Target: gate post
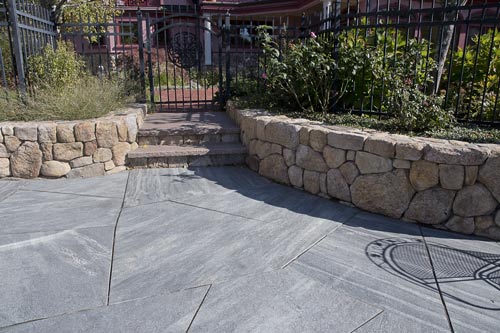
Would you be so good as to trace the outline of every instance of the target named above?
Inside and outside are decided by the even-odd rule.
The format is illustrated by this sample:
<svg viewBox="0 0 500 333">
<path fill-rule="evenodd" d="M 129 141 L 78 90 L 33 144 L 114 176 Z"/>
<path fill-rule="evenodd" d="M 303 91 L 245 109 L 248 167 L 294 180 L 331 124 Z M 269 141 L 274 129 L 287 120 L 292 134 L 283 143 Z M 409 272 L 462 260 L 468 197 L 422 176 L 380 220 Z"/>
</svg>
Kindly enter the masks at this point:
<svg viewBox="0 0 500 333">
<path fill-rule="evenodd" d="M 24 67 L 24 61 L 22 52 L 21 37 L 19 29 L 16 4 L 16 0 L 8 0 L 9 12 L 9 21 L 12 33 L 12 45 L 16 64 L 16 68 L 18 80 L 18 86 L 22 96 L 24 98 L 26 94 L 26 81 Z"/>
<path fill-rule="evenodd" d="M 141 98 L 143 102 L 146 100 L 146 86 L 145 75 L 144 52 L 144 42 L 143 27 L 142 12 L 139 8 L 137 11 L 138 37 L 139 54 L 140 70 L 140 76 L 141 94 Z"/>
<path fill-rule="evenodd" d="M 150 101 L 151 105 L 155 106 L 154 84 L 153 70 L 152 59 L 152 46 L 151 25 L 150 18 L 149 14 L 147 14 L 146 19 L 146 25 L 147 29 L 146 33 L 147 37 L 146 45 L 148 60 L 148 71 L 149 87 Z"/>
<path fill-rule="evenodd" d="M 226 103 L 229 98 L 231 93 L 230 89 L 231 85 L 230 61 L 230 45 L 231 41 L 230 22 L 230 14 L 228 10 L 225 15 L 225 23 L 226 47 L 226 51 L 225 49 L 226 57 L 226 90 L 224 100 Z"/>
</svg>

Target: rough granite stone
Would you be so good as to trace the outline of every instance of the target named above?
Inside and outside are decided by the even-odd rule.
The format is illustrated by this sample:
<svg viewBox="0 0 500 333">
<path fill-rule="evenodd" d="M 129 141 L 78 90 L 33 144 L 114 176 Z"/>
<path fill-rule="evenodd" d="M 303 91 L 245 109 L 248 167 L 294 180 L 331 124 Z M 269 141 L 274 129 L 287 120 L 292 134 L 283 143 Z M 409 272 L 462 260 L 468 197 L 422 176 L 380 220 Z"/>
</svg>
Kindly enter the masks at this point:
<svg viewBox="0 0 500 333">
<path fill-rule="evenodd" d="M 310 133 L 309 138 L 309 146 L 314 150 L 320 152 L 322 152 L 324 148 L 327 143 L 327 137 L 328 131 L 325 129 L 315 129 L 313 128 Z"/>
<path fill-rule="evenodd" d="M 489 154 L 489 150 L 472 144 L 468 145 L 459 145 L 447 143 L 440 144 L 434 143 L 430 143 L 425 150 L 424 159 L 428 161 L 442 164 L 471 165 L 480 165 L 484 163 Z"/>
<path fill-rule="evenodd" d="M 245 160 L 245 162 L 250 169 L 256 172 L 260 171 L 259 170 L 259 165 L 260 161 L 256 155 L 249 155 Z"/>
<path fill-rule="evenodd" d="M 311 128 L 306 126 L 302 126 L 299 132 L 299 142 L 300 144 L 308 146 L 309 145 L 310 135 Z"/>
<path fill-rule="evenodd" d="M 104 167 L 105 171 L 108 171 L 115 168 L 115 165 L 113 161 L 111 160 L 112 161 L 108 161 L 104 163 Z"/>
<path fill-rule="evenodd" d="M 441 187 L 451 190 L 460 190 L 463 186 L 465 175 L 464 167 L 460 165 L 455 165 L 439 164 L 439 175 Z"/>
<path fill-rule="evenodd" d="M 407 171 L 399 169 L 383 174 L 360 175 L 354 182 L 350 188 L 352 200 L 353 204 L 362 209 L 396 218 L 400 218 L 408 207 L 415 191 L 408 180 Z"/>
<path fill-rule="evenodd" d="M 453 216 L 445 225 L 449 230 L 465 234 L 472 234 L 474 231 L 475 226 L 474 222 L 474 218 L 470 217 Z"/>
<path fill-rule="evenodd" d="M 57 139 L 58 143 L 70 143 L 75 142 L 74 130 L 75 124 L 62 123 L 57 125 L 57 130 L 56 128 L 57 134 Z"/>
<path fill-rule="evenodd" d="M 56 143 L 57 141 L 57 124 L 55 123 L 43 123 L 38 125 L 38 141 L 41 143 Z"/>
<path fill-rule="evenodd" d="M 256 137 L 260 140 L 261 140 L 265 141 L 266 139 L 265 128 L 272 118 L 270 117 L 258 117 L 256 121 Z"/>
<path fill-rule="evenodd" d="M 106 122 L 102 121 L 97 123 L 96 128 L 96 135 L 98 146 L 102 148 L 111 148 L 118 143 L 118 135 L 117 131 L 116 126 L 113 122 Z"/>
<path fill-rule="evenodd" d="M 0 144 L 0 158 L 6 158 L 10 157 L 10 155 L 9 151 L 8 151 L 6 146 L 2 144 Z"/>
<path fill-rule="evenodd" d="M 487 229 L 495 224 L 495 222 L 493 216 L 489 215 L 485 216 L 478 216 L 474 218 L 475 228 L 476 229 L 480 230 L 484 230 Z"/>
<path fill-rule="evenodd" d="M 294 165 L 295 166 L 291 166 L 288 170 L 288 174 L 291 185 L 296 186 L 294 187 L 302 188 L 303 186 L 303 169 Z"/>
<path fill-rule="evenodd" d="M 41 169 L 41 174 L 46 177 L 61 177 L 67 174 L 71 169 L 70 165 L 68 163 L 56 161 L 47 161 L 42 164 Z"/>
<path fill-rule="evenodd" d="M 118 138 L 120 142 L 127 142 L 128 140 L 128 128 L 126 122 L 122 119 L 120 119 L 115 122 L 117 129 L 118 134 Z"/>
<path fill-rule="evenodd" d="M 84 155 L 86 156 L 90 156 L 94 154 L 94 153 L 97 149 L 97 141 L 95 140 L 87 142 L 84 143 Z"/>
<path fill-rule="evenodd" d="M 0 127 L 0 144 L 3 143 L 3 137 L 2 132 Z"/>
<path fill-rule="evenodd" d="M 287 148 L 291 149 L 295 149 L 299 144 L 299 133 L 300 127 L 285 121 L 271 121 L 265 128 L 265 133 L 266 141 L 273 143 L 279 144 Z"/>
<path fill-rule="evenodd" d="M 500 226 L 500 210 L 498 210 L 495 216 L 495 223 L 499 228 Z"/>
<path fill-rule="evenodd" d="M 113 157 L 112 150 L 108 148 L 98 148 L 94 154 L 93 155 L 93 161 L 98 163 L 101 162 L 105 162 L 110 161 Z"/>
<path fill-rule="evenodd" d="M 347 202 L 351 202 L 351 195 L 350 191 L 349 186 L 342 174 L 338 169 L 330 169 L 327 174 L 327 192 L 331 197 Z"/>
<path fill-rule="evenodd" d="M 137 139 L 138 129 L 137 120 L 136 116 L 134 116 L 130 115 L 125 118 L 125 122 L 127 126 L 128 132 L 128 141 L 131 142 L 135 142 Z"/>
<path fill-rule="evenodd" d="M 323 156 L 325 161 L 329 168 L 339 168 L 346 160 L 346 151 L 341 149 L 335 148 L 333 148 L 329 146 L 325 146 L 323 152 Z"/>
<path fill-rule="evenodd" d="M 14 131 L 13 126 L 9 125 L 3 125 L 2 128 L 2 134 L 5 136 L 12 136 L 14 135 Z"/>
<path fill-rule="evenodd" d="M 34 178 L 38 177 L 42 163 L 42 154 L 37 143 L 29 141 L 26 141 L 13 153 L 10 159 L 11 165 L 11 170 L 12 176 L 20 178 Z"/>
<path fill-rule="evenodd" d="M 370 153 L 384 157 L 393 158 L 395 155 L 395 140 L 388 135 L 381 134 L 379 135 L 374 135 L 370 136 L 366 139 L 365 144 L 363 150 Z"/>
<path fill-rule="evenodd" d="M 412 200 L 409 207 L 404 216 L 405 218 L 427 224 L 439 224 L 445 222 L 450 216 L 455 193 L 456 192 L 440 188 L 434 188 L 419 192 L 418 192 Z"/>
<path fill-rule="evenodd" d="M 22 141 L 37 141 L 38 137 L 38 134 L 37 125 L 33 124 L 26 124 L 28 125 L 16 126 L 14 128 L 14 133 L 16 137 Z"/>
<path fill-rule="evenodd" d="M 85 156 L 81 157 L 71 160 L 70 163 L 71 168 L 78 168 L 89 165 L 93 163 L 93 159 L 92 156 Z"/>
<path fill-rule="evenodd" d="M 14 136 L 5 136 L 4 139 L 4 144 L 8 151 L 13 152 L 15 151 L 21 146 L 22 142 L 21 140 Z"/>
<path fill-rule="evenodd" d="M 95 163 L 90 165 L 79 168 L 72 169 L 66 176 L 68 178 L 86 178 L 91 177 L 100 176 L 105 174 L 104 165 L 104 163 Z"/>
<path fill-rule="evenodd" d="M 5 177 L 7 177 L 11 175 L 10 170 L 10 162 L 8 158 L 0 158 L 0 178 Z"/>
<path fill-rule="evenodd" d="M 361 174 L 382 173 L 388 172 L 392 170 L 392 160 L 388 158 L 383 157 L 362 151 L 357 152 L 355 162 L 357 166 L 361 173 Z"/>
<path fill-rule="evenodd" d="M 286 165 L 290 167 L 291 166 L 295 164 L 295 151 L 285 148 L 283 148 L 283 155 Z"/>
<path fill-rule="evenodd" d="M 347 183 L 351 185 L 360 174 L 359 170 L 354 162 L 349 161 L 349 162 L 344 163 L 339 169 Z"/>
<path fill-rule="evenodd" d="M 271 155 L 262 160 L 259 165 L 259 173 L 263 176 L 281 183 L 289 184 L 288 169 L 286 165 L 282 156 L 274 154 L 276 155 Z"/>
<path fill-rule="evenodd" d="M 304 170 L 303 178 L 304 188 L 307 192 L 314 194 L 318 194 L 320 191 L 320 185 L 319 183 L 320 173 L 314 171 Z"/>
<path fill-rule="evenodd" d="M 418 191 L 422 191 L 432 187 L 438 185 L 439 181 L 439 169 L 438 164 L 422 160 L 413 162 L 410 171 L 410 181 L 414 188 Z"/>
<path fill-rule="evenodd" d="M 394 159 L 393 162 L 393 167 L 399 169 L 410 169 L 411 167 L 411 162 L 407 160 Z"/>
<path fill-rule="evenodd" d="M 40 148 L 42 152 L 43 160 L 44 161 L 49 161 L 53 160 L 53 144 L 49 142 L 43 142 L 45 143 L 40 143 Z"/>
<path fill-rule="evenodd" d="M 466 166 L 465 169 L 465 181 L 464 179 L 465 185 L 474 185 L 477 180 L 478 176 L 478 172 L 479 168 L 478 166 Z"/>
<path fill-rule="evenodd" d="M 96 124 L 92 122 L 81 122 L 77 124 L 76 124 L 74 128 L 74 133 L 76 141 L 83 142 L 87 142 L 91 141 L 96 140 L 95 130 L 96 126 Z"/>
<path fill-rule="evenodd" d="M 418 141 L 408 141 L 398 141 L 396 144 L 396 152 L 395 156 L 397 159 L 414 161 L 418 160 L 422 158 L 424 149 L 427 145 L 423 143 Z"/>
<path fill-rule="evenodd" d="M 83 143 L 79 142 L 72 143 L 58 143 L 53 145 L 53 159 L 60 161 L 69 161 L 76 158 L 83 156 Z"/>
<path fill-rule="evenodd" d="M 346 156 L 346 160 L 349 161 L 355 161 L 356 152 L 351 150 L 349 150 L 348 152 L 347 150 Z"/>
<path fill-rule="evenodd" d="M 328 144 L 333 147 L 348 150 L 352 150 L 357 151 L 363 149 L 364 143 L 368 136 L 368 134 L 364 133 L 351 132 L 335 131 L 331 131 L 328 135 Z"/>
<path fill-rule="evenodd" d="M 262 140 L 257 140 L 255 143 L 255 154 L 260 158 L 258 159 L 263 159 L 268 156 L 273 154 L 277 154 L 281 155 L 282 154 L 282 150 L 280 145 L 269 143 L 271 142 L 260 141 Z"/>
<path fill-rule="evenodd" d="M 115 168 L 110 170 L 105 173 L 107 174 L 114 174 L 122 172 L 127 170 L 128 169 L 124 166 L 117 166 L 119 167 L 115 167 Z"/>
<path fill-rule="evenodd" d="M 126 161 L 126 157 L 128 153 L 131 149 L 130 144 L 127 142 L 121 142 L 112 147 L 112 152 L 113 156 L 112 158 L 115 165 L 116 166 L 120 166 L 125 165 Z"/>
<path fill-rule="evenodd" d="M 327 195 L 328 190 L 327 187 L 327 173 L 320 173 L 319 183 L 320 187 L 320 193 Z"/>
<path fill-rule="evenodd" d="M 321 154 L 315 151 L 308 146 L 303 145 L 299 145 L 296 154 L 296 164 L 300 167 L 306 170 L 321 172 L 327 172 L 328 168 Z"/>
<path fill-rule="evenodd" d="M 135 150 L 139 147 L 137 143 L 138 142 L 132 142 L 130 147 L 132 152 L 134 150 Z"/>
<path fill-rule="evenodd" d="M 457 193 L 453 207 L 453 212 L 457 215 L 465 217 L 471 217 L 484 215 L 488 215 L 494 212 L 498 204 L 486 187 L 481 184 L 477 184 L 465 187 Z"/>
<path fill-rule="evenodd" d="M 500 201 L 500 153 L 496 152 L 490 156 L 490 157 L 486 162 L 479 170 L 478 180 L 488 188 L 496 199 L 498 201 Z"/>
</svg>

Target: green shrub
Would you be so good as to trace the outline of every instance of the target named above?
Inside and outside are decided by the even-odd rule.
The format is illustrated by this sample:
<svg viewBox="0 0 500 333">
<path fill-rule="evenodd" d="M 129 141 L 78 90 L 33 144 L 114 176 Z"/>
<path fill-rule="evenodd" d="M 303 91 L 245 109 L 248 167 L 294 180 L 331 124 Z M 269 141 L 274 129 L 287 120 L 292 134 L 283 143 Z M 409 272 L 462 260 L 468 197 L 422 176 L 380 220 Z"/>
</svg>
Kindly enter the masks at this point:
<svg viewBox="0 0 500 333">
<path fill-rule="evenodd" d="M 493 114 L 495 109 L 500 113 L 500 100 L 496 100 L 499 88 L 500 72 L 500 30 L 491 30 L 483 35 L 477 35 L 472 38 L 472 43 L 464 49 L 460 49 L 453 55 L 452 70 L 449 74 L 451 81 L 451 85 L 449 93 L 449 107 L 456 108 L 458 102 L 460 106 L 458 110 L 460 117 L 466 117 L 474 119 L 480 117 L 484 120 L 492 120 L 495 115 Z"/>
<path fill-rule="evenodd" d="M 58 93 L 69 86 L 74 84 L 84 73 L 85 64 L 75 52 L 72 46 L 69 42 L 59 41 L 56 51 L 51 45 L 47 45 L 40 54 L 33 55 L 28 60 L 28 77 L 32 85 L 36 88 L 50 88 L 54 93 Z"/>
</svg>

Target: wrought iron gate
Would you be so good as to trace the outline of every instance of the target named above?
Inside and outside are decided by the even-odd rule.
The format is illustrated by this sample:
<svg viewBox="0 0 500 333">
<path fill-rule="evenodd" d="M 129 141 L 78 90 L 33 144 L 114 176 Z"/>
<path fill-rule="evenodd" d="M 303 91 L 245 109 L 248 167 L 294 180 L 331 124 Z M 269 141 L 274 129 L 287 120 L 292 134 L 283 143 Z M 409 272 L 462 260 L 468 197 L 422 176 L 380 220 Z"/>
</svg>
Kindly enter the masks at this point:
<svg viewBox="0 0 500 333">
<path fill-rule="evenodd" d="M 217 22 L 213 22 L 210 18 L 199 15 L 195 10 L 191 12 L 163 13 L 154 17 L 148 13 L 142 19 L 142 14 L 138 11 L 138 20 L 144 20 L 146 31 L 142 31 L 143 24 L 139 24 L 139 37 L 145 37 L 145 42 L 139 45 L 140 56 L 144 57 L 143 62 L 147 67 L 141 72 L 148 77 L 144 87 L 148 90 L 151 102 L 155 104 L 157 111 L 171 112 L 180 111 L 200 111 L 222 109 L 229 93 L 229 44 L 229 15 L 219 17 Z"/>
</svg>

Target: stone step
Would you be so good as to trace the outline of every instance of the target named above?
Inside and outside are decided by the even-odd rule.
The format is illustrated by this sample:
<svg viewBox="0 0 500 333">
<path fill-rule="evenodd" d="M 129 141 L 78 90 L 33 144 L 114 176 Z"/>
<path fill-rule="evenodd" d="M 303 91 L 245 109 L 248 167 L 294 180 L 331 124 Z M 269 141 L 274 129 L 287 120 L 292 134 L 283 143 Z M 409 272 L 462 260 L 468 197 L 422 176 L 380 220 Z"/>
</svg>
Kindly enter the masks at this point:
<svg viewBox="0 0 500 333">
<path fill-rule="evenodd" d="M 138 134 L 138 145 L 184 145 L 189 146 L 210 143 L 235 143 L 239 142 L 239 135 L 240 131 L 238 127 L 229 117 L 225 112 L 200 112 L 184 113 L 180 112 L 178 113 L 160 113 L 148 115 Z"/>
<path fill-rule="evenodd" d="M 175 167 L 202 166 L 212 166 L 235 165 L 244 164 L 247 153 L 247 148 L 238 143 L 209 143 L 202 145 L 183 146 L 173 145 L 168 146 L 164 145 L 143 146 L 129 153 L 127 159 L 129 166 L 135 168 L 158 167 Z"/>
</svg>

